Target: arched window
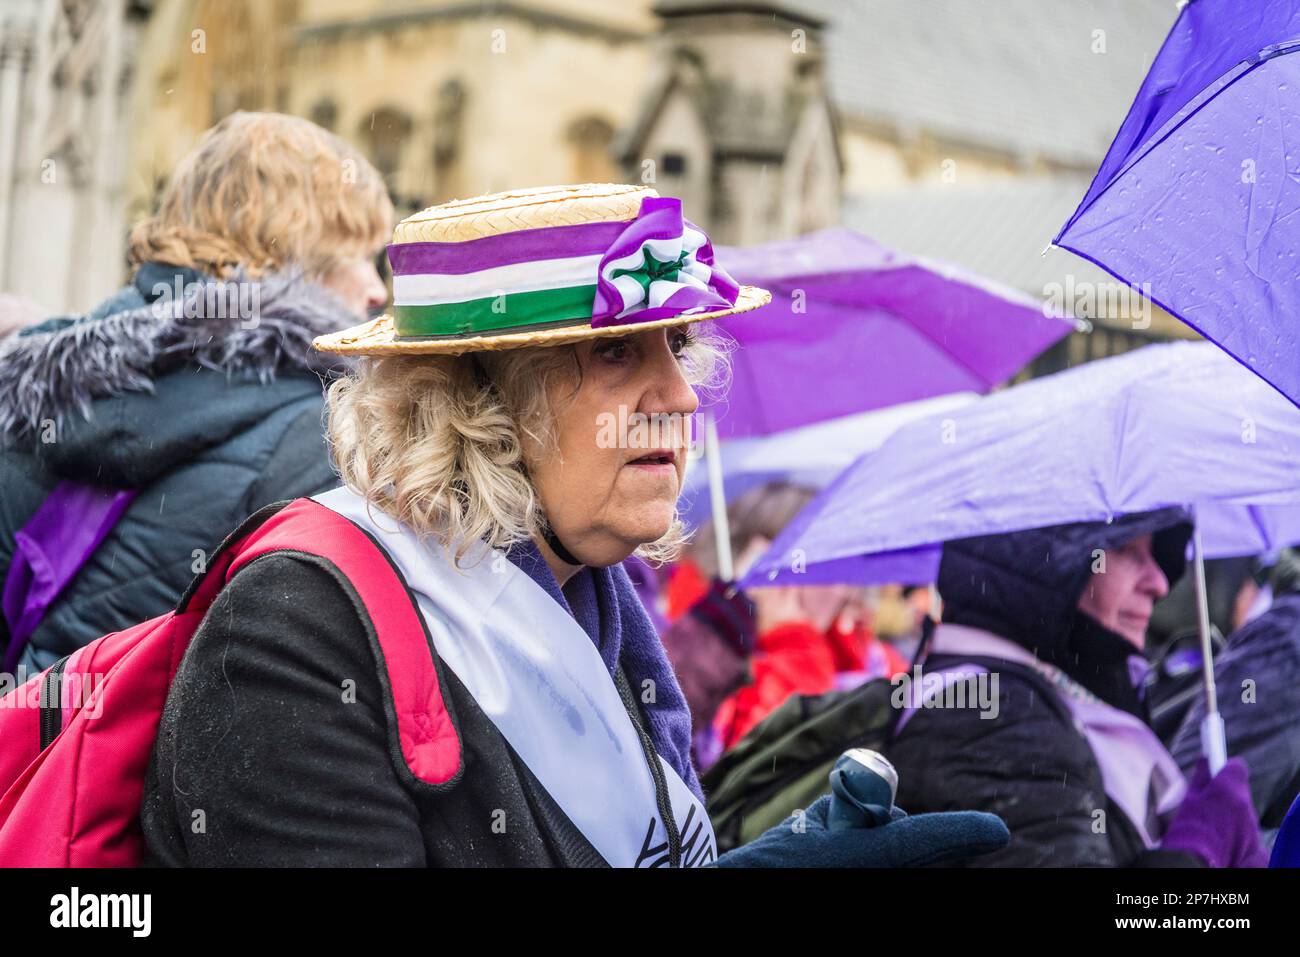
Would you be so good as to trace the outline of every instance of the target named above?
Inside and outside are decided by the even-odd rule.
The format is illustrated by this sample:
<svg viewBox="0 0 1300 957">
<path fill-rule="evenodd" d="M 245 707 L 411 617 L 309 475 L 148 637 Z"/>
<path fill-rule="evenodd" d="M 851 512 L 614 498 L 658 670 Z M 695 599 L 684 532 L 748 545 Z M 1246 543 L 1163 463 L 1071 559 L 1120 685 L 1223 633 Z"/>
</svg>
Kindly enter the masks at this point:
<svg viewBox="0 0 1300 957">
<path fill-rule="evenodd" d="M 335 131 L 338 118 L 338 109 L 336 104 L 330 97 L 323 97 L 312 106 L 309 117 L 311 121 L 331 132 Z"/>
<path fill-rule="evenodd" d="M 373 111 L 362 121 L 359 133 L 369 158 L 383 176 L 391 192 L 394 188 L 394 178 L 401 168 L 404 151 L 411 133 L 412 122 L 408 114 L 398 108 L 382 107 Z"/>
<path fill-rule="evenodd" d="M 440 175 L 446 172 L 455 162 L 459 156 L 462 145 L 463 121 L 465 111 L 466 93 L 464 85 L 459 79 L 451 78 L 442 83 L 435 93 L 433 125 L 434 141 L 434 166 Z"/>
<path fill-rule="evenodd" d="M 615 129 L 612 123 L 601 117 L 589 115 L 578 118 L 569 124 L 566 137 L 572 149 L 573 182 L 613 182 L 619 180 L 619 172 L 611 150 L 611 144 L 615 134 Z"/>
</svg>

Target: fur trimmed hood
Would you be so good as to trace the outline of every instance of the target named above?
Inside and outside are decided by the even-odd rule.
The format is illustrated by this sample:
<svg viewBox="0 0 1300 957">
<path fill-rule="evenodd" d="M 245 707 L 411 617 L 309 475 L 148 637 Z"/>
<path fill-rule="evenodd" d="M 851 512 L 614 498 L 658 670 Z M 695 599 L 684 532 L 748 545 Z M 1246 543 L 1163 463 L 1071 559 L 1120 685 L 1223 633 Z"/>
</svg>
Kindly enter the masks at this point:
<svg viewBox="0 0 1300 957">
<path fill-rule="evenodd" d="M 0 347 L 0 442 L 33 436 L 47 419 L 61 423 L 74 413 L 89 419 L 93 401 L 133 392 L 153 393 L 158 377 L 182 367 L 201 367 L 267 385 L 282 371 L 297 370 L 326 375 L 346 368 L 336 357 L 312 351 L 313 338 L 357 323 L 357 318 L 332 292 L 295 276 L 271 274 L 252 281 L 238 275 L 227 281 L 184 282 L 185 273 L 156 265 L 142 267 L 132 287 L 123 290 L 131 307 L 106 315 L 51 322 L 31 332 L 6 339 Z M 167 286 L 180 290 L 181 297 L 160 291 Z"/>
</svg>

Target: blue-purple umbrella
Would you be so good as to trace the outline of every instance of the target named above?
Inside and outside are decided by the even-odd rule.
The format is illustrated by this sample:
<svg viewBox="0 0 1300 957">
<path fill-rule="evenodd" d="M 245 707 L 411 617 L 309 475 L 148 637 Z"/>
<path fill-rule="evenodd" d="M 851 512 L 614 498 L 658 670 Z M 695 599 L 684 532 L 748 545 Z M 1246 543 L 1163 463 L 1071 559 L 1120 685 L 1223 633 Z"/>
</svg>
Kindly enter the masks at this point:
<svg viewBox="0 0 1300 957">
<path fill-rule="evenodd" d="M 1295 0 L 1195 0 L 1183 7 L 1082 203 L 1054 241 L 1138 289 L 1300 404 L 1300 219 L 1300 56 L 1300 3 Z"/>
<path fill-rule="evenodd" d="M 979 398 L 975 393 L 965 392 L 920 400 L 833 419 L 766 436 L 735 439 L 720 443 L 720 453 L 726 502 L 730 503 L 753 488 L 779 480 L 821 490 L 862 454 L 878 448 L 896 429 L 909 422 L 965 405 Z M 680 516 L 688 526 L 699 526 L 709 517 L 708 482 L 707 471 L 700 459 L 690 461 L 681 494 Z"/>
<path fill-rule="evenodd" d="M 943 541 L 1080 521 L 1093 521 L 1170 506 L 1193 505 L 1207 516 L 1201 527 L 1210 557 L 1255 552 L 1300 541 L 1300 411 L 1207 342 L 1155 345 L 1023 383 L 960 408 L 904 425 L 877 450 L 860 457 L 798 515 L 746 577 L 744 584 L 846 582 L 932 582 Z"/>
<path fill-rule="evenodd" d="M 1258 544 L 1289 544 L 1300 527 L 1300 411 L 1209 343 L 1156 345 L 1025 383 L 950 412 L 901 427 L 877 451 L 861 457 L 803 510 L 744 578 L 745 587 L 787 582 L 934 582 L 943 541 L 1081 521 L 1096 521 L 1170 506 L 1191 505 L 1208 520 L 1198 524 L 1195 572 L 1202 624 L 1203 661 L 1211 661 L 1201 555 L 1237 554 Z M 1214 770 L 1224 761 L 1222 729 L 1207 668 L 1207 720 L 1202 732 Z"/>
</svg>

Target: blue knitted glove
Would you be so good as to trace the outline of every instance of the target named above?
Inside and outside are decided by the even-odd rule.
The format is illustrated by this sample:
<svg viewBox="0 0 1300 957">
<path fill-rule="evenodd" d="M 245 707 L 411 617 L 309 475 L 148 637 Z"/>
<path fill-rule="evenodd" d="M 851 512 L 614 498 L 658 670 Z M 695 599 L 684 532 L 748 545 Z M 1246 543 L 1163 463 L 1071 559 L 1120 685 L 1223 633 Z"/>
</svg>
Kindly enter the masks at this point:
<svg viewBox="0 0 1300 957">
<path fill-rule="evenodd" d="M 895 808 L 893 821 L 877 827 L 828 830 L 827 815 L 832 797 L 828 795 L 817 800 L 801 816 L 797 814 L 752 841 L 721 856 L 716 863 L 721 867 L 762 867 L 873 868 L 915 867 L 984 854 L 1005 847 L 1011 837 L 1003 821 L 994 814 L 973 811 L 908 815 Z"/>
</svg>

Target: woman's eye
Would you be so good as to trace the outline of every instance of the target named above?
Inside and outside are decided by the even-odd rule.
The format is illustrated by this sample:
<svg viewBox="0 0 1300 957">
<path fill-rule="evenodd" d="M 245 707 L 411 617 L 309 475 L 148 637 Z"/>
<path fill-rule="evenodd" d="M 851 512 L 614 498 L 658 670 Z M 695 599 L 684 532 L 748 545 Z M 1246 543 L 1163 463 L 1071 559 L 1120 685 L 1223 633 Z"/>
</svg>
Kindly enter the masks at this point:
<svg viewBox="0 0 1300 957">
<path fill-rule="evenodd" d="M 673 355 L 680 358 L 692 341 L 692 336 L 686 333 L 677 333 L 672 336 L 670 343 Z"/>
<path fill-rule="evenodd" d="M 629 345 L 625 339 L 615 339 L 599 344 L 596 349 L 597 354 L 602 358 L 615 362 L 624 361 L 628 356 Z"/>
</svg>

